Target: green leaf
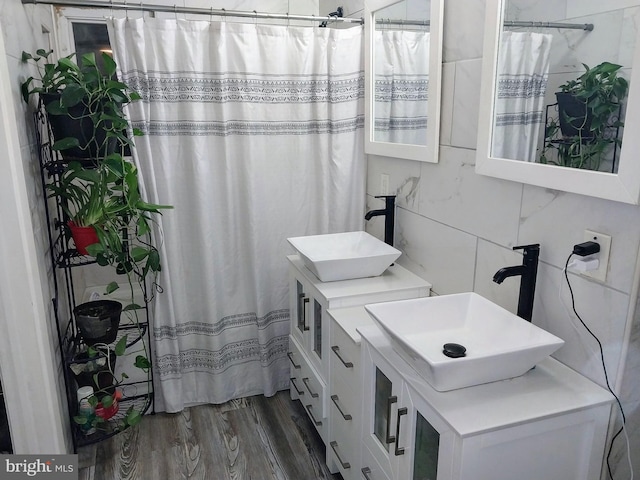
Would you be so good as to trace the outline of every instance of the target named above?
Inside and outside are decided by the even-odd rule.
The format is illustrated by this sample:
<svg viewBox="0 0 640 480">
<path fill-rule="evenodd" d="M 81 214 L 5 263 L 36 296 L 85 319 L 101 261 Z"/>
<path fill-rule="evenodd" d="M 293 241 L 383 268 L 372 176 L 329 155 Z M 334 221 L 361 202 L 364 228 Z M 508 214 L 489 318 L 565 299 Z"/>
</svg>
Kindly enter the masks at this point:
<svg viewBox="0 0 640 480">
<path fill-rule="evenodd" d="M 68 84 L 62 92 L 61 97 L 61 104 L 66 107 L 71 107 L 76 105 L 80 103 L 86 96 L 86 92 L 80 85 L 76 84 Z"/>
<path fill-rule="evenodd" d="M 101 400 L 101 401 L 103 408 L 110 408 L 113 404 L 114 401 L 112 396 L 110 395 L 105 395 Z"/>
<path fill-rule="evenodd" d="M 59 102 L 60 101 L 55 100 L 47 104 L 45 108 L 48 113 L 52 115 L 67 115 L 68 112 L 66 107 Z"/>
<path fill-rule="evenodd" d="M 106 52 L 102 52 L 102 59 L 104 64 L 105 70 L 104 72 L 107 77 L 111 77 L 115 75 L 116 71 L 116 64 L 112 57 L 108 54 Z"/>
<path fill-rule="evenodd" d="M 135 367 L 140 368 L 144 370 L 151 368 L 151 364 L 147 358 L 141 355 L 137 355 L 134 364 Z"/>
<path fill-rule="evenodd" d="M 154 271 L 158 271 L 160 267 L 160 256 L 158 251 L 154 249 L 150 252 L 148 257 L 147 264 L 150 270 Z"/>
<path fill-rule="evenodd" d="M 124 335 L 117 343 L 114 349 L 116 356 L 120 356 L 124 355 L 126 349 L 127 343 L 127 335 Z"/>
<path fill-rule="evenodd" d="M 98 398 L 94 395 L 92 395 L 88 400 L 90 405 L 95 408 L 99 402 L 98 403 Z"/>
<path fill-rule="evenodd" d="M 130 426 L 134 426 L 140 423 L 142 419 L 142 415 L 138 411 L 134 410 L 131 410 L 127 412 L 126 419 L 126 423 Z"/>
<path fill-rule="evenodd" d="M 134 303 L 131 303 L 123 308 L 123 311 L 129 311 L 134 310 L 141 309 L 143 308 L 139 305 Z"/>
<path fill-rule="evenodd" d="M 87 418 L 89 417 L 81 416 L 74 416 L 73 419 L 74 422 L 79 425 L 86 425 L 89 419 Z"/>
<path fill-rule="evenodd" d="M 105 250 L 104 246 L 100 243 L 98 243 L 87 246 L 87 251 L 89 255 L 97 258 L 101 255 L 104 254 Z"/>
<path fill-rule="evenodd" d="M 21 56 L 21 60 L 22 62 L 26 62 L 31 59 L 33 59 L 33 57 L 30 53 L 23 51 Z"/>
<path fill-rule="evenodd" d="M 148 256 L 150 252 L 149 249 L 142 247 L 138 246 L 134 246 L 131 253 L 132 257 L 135 262 L 139 262 L 141 261 Z"/>
<path fill-rule="evenodd" d="M 118 289 L 119 288 L 119 284 L 117 282 L 113 281 L 107 285 L 105 294 L 106 293 L 108 295 L 112 293 Z"/>
</svg>

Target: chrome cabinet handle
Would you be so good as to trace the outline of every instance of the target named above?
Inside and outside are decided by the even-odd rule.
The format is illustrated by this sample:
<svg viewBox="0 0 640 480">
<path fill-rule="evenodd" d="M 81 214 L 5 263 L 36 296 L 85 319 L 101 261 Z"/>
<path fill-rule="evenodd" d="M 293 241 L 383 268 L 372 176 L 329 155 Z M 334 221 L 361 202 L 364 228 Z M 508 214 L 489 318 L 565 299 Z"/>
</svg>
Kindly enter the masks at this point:
<svg viewBox="0 0 640 480">
<path fill-rule="evenodd" d="M 303 303 L 302 308 L 303 326 L 303 330 L 306 331 L 310 330 L 310 327 L 307 326 L 306 309 L 306 304 L 308 304 L 310 300 L 304 293 L 300 293 L 298 298 L 302 299 Z"/>
<path fill-rule="evenodd" d="M 361 470 L 361 471 L 363 475 L 366 480 L 372 480 L 369 474 L 371 474 L 371 469 L 368 467 L 363 467 Z"/>
<path fill-rule="evenodd" d="M 349 414 L 345 414 L 342 409 L 338 403 L 339 397 L 336 395 L 331 395 L 331 399 L 335 405 L 339 412 L 345 420 L 352 420 L 352 416 Z"/>
<path fill-rule="evenodd" d="M 396 441 L 396 437 L 390 436 L 389 432 L 391 428 L 391 413 L 392 405 L 397 402 L 397 396 L 390 396 L 387 401 L 387 412 L 386 435 L 386 443 L 388 444 L 392 443 Z"/>
<path fill-rule="evenodd" d="M 316 419 L 311 410 L 312 409 L 312 405 L 310 404 L 308 405 L 305 406 L 305 407 L 310 417 L 316 426 L 322 426 L 322 422 L 317 420 Z"/>
<path fill-rule="evenodd" d="M 312 398 L 316 398 L 320 395 L 317 393 L 313 392 L 309 384 L 309 377 L 306 377 L 302 379 L 303 382 L 307 388 Z"/>
<path fill-rule="evenodd" d="M 291 377 L 290 379 L 291 383 L 296 391 L 298 395 L 304 395 L 304 390 L 299 390 L 295 382 L 296 378 L 297 377 Z"/>
<path fill-rule="evenodd" d="M 288 352 L 287 355 L 292 364 L 295 369 L 301 369 L 301 365 L 297 365 L 294 360 L 292 356 L 292 352 Z"/>
<path fill-rule="evenodd" d="M 349 462 L 344 462 L 340 456 L 337 450 L 338 445 L 336 441 L 332 441 L 331 440 L 330 445 L 335 455 L 342 466 L 343 469 L 347 469 L 351 468 L 351 466 Z"/>
<path fill-rule="evenodd" d="M 405 449 L 399 447 L 400 432 L 400 428 L 401 416 L 406 415 L 407 413 L 407 407 L 402 408 L 398 409 L 396 429 L 396 439 L 395 452 L 394 452 L 396 456 L 402 455 L 405 453 Z"/>
<path fill-rule="evenodd" d="M 346 368 L 353 368 L 353 363 L 351 362 L 345 361 L 342 357 L 339 352 L 339 347 L 337 346 L 332 346 L 331 349 L 342 363 Z"/>
</svg>

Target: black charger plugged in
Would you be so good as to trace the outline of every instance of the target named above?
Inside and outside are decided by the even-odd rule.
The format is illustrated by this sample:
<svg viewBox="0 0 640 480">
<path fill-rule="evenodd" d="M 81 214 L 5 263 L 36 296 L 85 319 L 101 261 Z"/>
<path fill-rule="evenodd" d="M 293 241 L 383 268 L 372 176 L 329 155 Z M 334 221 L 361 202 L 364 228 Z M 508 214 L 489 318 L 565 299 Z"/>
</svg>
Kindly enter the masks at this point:
<svg viewBox="0 0 640 480">
<path fill-rule="evenodd" d="M 597 243 L 592 241 L 588 241 L 578 244 L 574 245 L 573 253 L 580 256 L 586 256 L 600 252 L 600 245 Z"/>
</svg>

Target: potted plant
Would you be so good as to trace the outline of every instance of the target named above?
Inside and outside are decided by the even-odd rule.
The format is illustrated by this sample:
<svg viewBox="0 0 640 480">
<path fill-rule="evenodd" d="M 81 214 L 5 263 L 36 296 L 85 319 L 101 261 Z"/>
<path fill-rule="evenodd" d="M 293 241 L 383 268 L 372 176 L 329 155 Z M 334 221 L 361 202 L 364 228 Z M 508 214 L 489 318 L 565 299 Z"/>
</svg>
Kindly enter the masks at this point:
<svg viewBox="0 0 640 480">
<path fill-rule="evenodd" d="M 558 119 L 548 120 L 545 131 L 545 141 L 539 162 L 577 168 L 599 170 L 602 162 L 607 156 L 611 156 L 612 147 L 621 145 L 616 135 L 607 134 L 607 130 L 612 128 L 616 129 L 624 126 L 623 122 L 618 118 L 622 102 L 628 93 L 628 82 L 618 74 L 621 66 L 608 62 L 604 62 L 592 68 L 584 64 L 585 72 L 576 79 L 568 81 L 560 86 L 560 91 L 556 93 L 558 108 Z"/>
<path fill-rule="evenodd" d="M 120 321 L 120 316 L 122 309 L 122 305 L 120 302 L 111 300 L 97 300 L 84 303 L 75 307 L 73 311 L 79 332 L 85 344 L 90 346 L 99 343 L 112 343 L 116 338 Z"/>
<path fill-rule="evenodd" d="M 73 420 L 83 431 L 87 431 L 87 423 L 91 423 L 91 427 L 103 430 L 109 428 L 106 422 L 119 412 L 119 402 L 122 398 L 122 392 L 118 387 L 129 377 L 123 372 L 118 379 L 115 372 L 116 358 L 124 355 L 127 347 L 127 335 L 124 335 L 113 348 L 107 344 L 97 344 L 75 355 L 69 366 L 75 377 L 79 387 L 86 386 L 92 387 L 93 392 L 88 399 L 89 404 L 95 409 L 95 416 L 75 415 Z M 132 404 L 117 422 L 116 428 L 135 425 L 141 421 L 142 415 Z M 151 366 L 145 355 L 137 355 L 134 366 L 148 372 Z"/>
<path fill-rule="evenodd" d="M 140 192 L 138 171 L 134 164 L 124 157 L 127 147 L 134 145 L 128 134 L 141 135 L 140 131 L 131 128 L 121 108 L 128 102 L 141 98 L 125 85 L 113 79 L 117 65 L 108 55 L 103 54 L 104 72 L 98 68 L 93 53 L 82 56 L 81 67 L 71 61 L 72 55 L 51 63 L 46 60 L 51 53 L 38 49 L 36 56 L 23 53 L 23 59 L 44 62 L 39 81 L 30 78 L 22 84 L 22 91 L 26 101 L 34 93 L 40 96 L 50 121 L 60 117 L 73 126 L 80 123 L 86 124 L 74 132 L 60 134 L 53 128 L 55 149 L 61 152 L 76 148 L 91 160 L 87 162 L 69 161 L 61 172 L 55 174 L 54 181 L 47 186 L 50 196 L 56 196 L 67 218 L 60 220 L 71 229 L 77 226 L 92 228 L 94 235 L 88 245 L 81 248 L 79 238 L 74 238 L 78 253 L 94 256 L 98 265 L 114 267 L 116 274 L 125 275 L 130 288 L 131 302 L 120 307 L 123 312 L 127 311 L 141 339 L 143 330 L 138 317 L 140 306 L 135 303 L 135 285 L 139 285 L 147 304 L 154 292 L 160 289 L 156 281 L 161 268 L 160 255 L 151 235 L 151 228 L 155 215 L 171 206 L 150 204 L 143 199 Z M 74 313 L 80 331 L 75 343 L 73 362 L 77 368 L 83 363 L 95 366 L 105 365 L 113 381 L 115 360 L 111 361 L 111 352 L 118 356 L 123 354 L 127 346 L 125 336 L 112 348 L 115 314 L 93 311 L 87 316 L 83 310 L 96 308 L 89 303 L 76 306 Z M 96 371 L 91 374 L 95 390 L 92 401 L 107 417 L 113 412 L 113 402 L 117 400 L 117 390 L 114 385 L 101 385 Z M 150 372 L 149 356 L 145 342 L 141 342 L 143 352 L 135 358 L 135 366 Z M 93 327 L 97 327 L 98 338 L 86 341 L 90 333 L 79 326 L 86 315 Z M 126 425 L 139 421 L 140 413 L 132 407 L 127 411 Z M 106 294 L 112 293 L 120 284 L 114 280 L 108 285 Z M 84 111 L 78 113 L 72 108 L 80 105 Z M 58 97 L 50 101 L 47 96 L 51 93 Z M 103 321 L 108 318 L 108 328 L 103 328 Z M 84 421 L 78 417 L 77 423 Z"/>
<path fill-rule="evenodd" d="M 123 107 L 130 102 L 141 97 L 125 84 L 115 80 L 116 64 L 109 54 L 102 52 L 102 72 L 93 53 L 82 55 L 79 66 L 72 59 L 75 54 L 64 57 L 53 63 L 48 60 L 52 52 L 39 49 L 35 55 L 25 52 L 21 53 L 23 62 L 34 61 L 40 73 L 40 78 L 30 77 L 20 85 L 23 98 L 27 104 L 32 94 L 38 94 L 45 107 L 55 140 L 52 149 L 61 151 L 64 159 L 94 159 L 118 151 L 119 145 L 130 144 L 126 131 L 128 124 L 123 114 Z"/>
</svg>

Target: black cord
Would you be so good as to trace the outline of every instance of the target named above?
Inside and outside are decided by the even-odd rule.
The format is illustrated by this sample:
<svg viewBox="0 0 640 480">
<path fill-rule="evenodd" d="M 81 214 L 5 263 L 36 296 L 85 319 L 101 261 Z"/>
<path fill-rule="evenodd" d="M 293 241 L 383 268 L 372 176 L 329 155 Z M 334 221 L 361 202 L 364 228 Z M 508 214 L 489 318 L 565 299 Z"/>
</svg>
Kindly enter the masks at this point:
<svg viewBox="0 0 640 480">
<path fill-rule="evenodd" d="M 565 266 L 564 273 L 571 297 L 572 308 L 574 313 L 580 322 L 587 331 L 596 341 L 598 345 L 606 384 L 606 386 L 609 391 L 614 397 L 620 410 L 622 419 L 622 425 L 612 438 L 607 455 L 606 460 L 609 477 L 613 479 L 610 463 L 610 456 L 612 452 L 614 442 L 622 432 L 626 423 L 626 419 L 622 405 L 620 400 L 610 385 L 606 366 L 604 356 L 603 346 L 599 339 L 586 324 L 578 313 L 575 306 L 575 300 L 573 290 L 571 286 L 568 274 L 568 266 L 571 259 L 574 255 L 572 252 L 567 259 Z"/>
</svg>

